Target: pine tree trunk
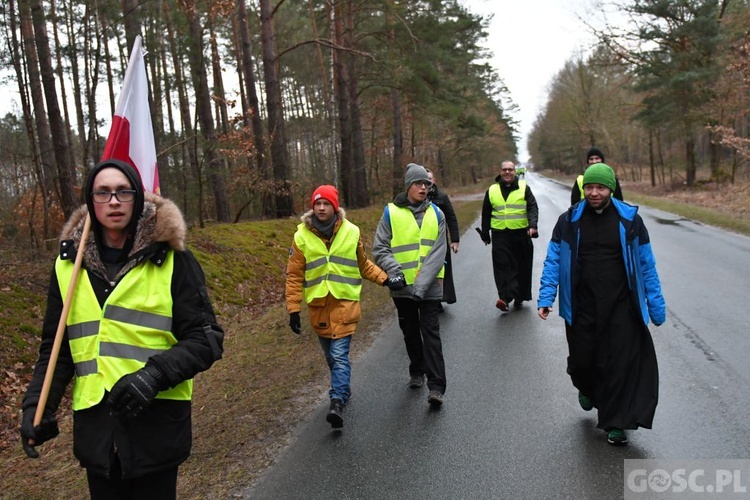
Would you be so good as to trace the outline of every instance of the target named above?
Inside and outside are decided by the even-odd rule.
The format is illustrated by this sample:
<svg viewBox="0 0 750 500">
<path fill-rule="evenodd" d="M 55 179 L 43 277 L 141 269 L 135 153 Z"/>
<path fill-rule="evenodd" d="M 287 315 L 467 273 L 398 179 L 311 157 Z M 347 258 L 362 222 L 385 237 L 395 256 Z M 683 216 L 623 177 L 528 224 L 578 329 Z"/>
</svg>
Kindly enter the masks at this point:
<svg viewBox="0 0 750 500">
<path fill-rule="evenodd" d="M 393 144 L 392 171 L 392 195 L 394 196 L 402 191 L 403 179 L 403 169 L 402 165 L 403 161 L 403 129 L 401 107 L 400 96 L 395 84 L 391 91 L 391 103 L 393 119 L 392 128 Z M 395 32 L 393 27 L 392 2 L 388 2 L 389 7 L 387 13 L 387 24 L 389 27 L 389 37 L 391 44 L 395 43 Z"/>
<path fill-rule="evenodd" d="M 288 157 L 286 146 L 285 127 L 283 111 L 281 88 L 272 13 L 272 8 L 269 0 L 260 0 L 261 24 L 261 38 L 263 57 L 264 78 L 266 87 L 266 100 L 273 167 L 273 177 L 276 186 L 275 193 L 275 217 L 285 217 L 293 214 L 293 202 L 290 189 Z"/>
<path fill-rule="evenodd" d="M 86 158 L 83 148 L 86 142 L 86 136 L 85 123 L 82 98 L 85 94 L 81 89 L 81 83 L 83 79 L 80 74 L 78 65 L 79 57 L 77 44 L 69 44 L 68 50 L 70 51 L 68 58 L 71 64 L 70 68 L 73 87 L 73 95 L 76 117 L 77 139 L 82 151 L 81 158 Z M 67 9 L 66 28 L 66 35 L 69 40 L 73 40 L 77 38 L 77 32 L 78 28 L 75 24 L 73 9 Z"/>
<path fill-rule="evenodd" d="M 695 141 L 692 136 L 686 141 L 685 148 L 686 146 L 686 185 L 691 186 L 695 183 L 696 177 L 695 143 Z"/>
<path fill-rule="evenodd" d="M 182 131 L 185 139 L 184 148 L 190 169 L 195 175 L 198 188 L 198 201 L 196 209 L 200 228 L 205 226 L 203 217 L 204 207 L 203 187 L 200 164 L 197 159 L 197 148 L 194 129 L 190 112 L 190 106 L 187 99 L 181 59 L 177 46 L 174 31 L 166 2 L 163 6 L 165 14 L 164 18 L 174 70 L 176 90 L 178 97 Z M 187 169 L 183 167 L 182 171 L 184 200 L 183 201 L 183 211 L 188 215 L 187 188 Z M 181 160 L 180 164 L 184 165 L 186 162 Z"/>
<path fill-rule="evenodd" d="M 65 80 L 64 78 L 62 57 L 63 51 L 59 38 L 58 27 L 59 20 L 56 13 L 56 5 L 55 0 L 50 0 L 50 11 L 51 23 L 53 30 L 53 36 L 55 49 L 57 69 L 57 77 L 59 82 L 61 93 L 61 99 L 65 126 L 66 140 L 70 147 L 70 160 L 73 165 L 76 164 L 73 145 L 74 143 L 72 134 Z"/>
<path fill-rule="evenodd" d="M 367 207 L 370 203 L 367 182 L 366 161 L 364 151 L 364 142 L 362 128 L 356 62 L 355 56 L 349 52 L 347 56 L 349 81 L 349 104 L 352 132 L 352 181 L 351 198 L 347 201 L 349 208 L 360 208 Z M 351 0 L 347 0 L 345 6 L 345 38 L 347 48 L 354 49 L 354 14 Z"/>
<path fill-rule="evenodd" d="M 335 90 L 337 99 L 339 118 L 339 133 L 341 148 L 340 163 L 341 187 L 340 191 L 343 195 L 343 200 L 348 207 L 354 196 L 353 189 L 353 164 L 352 129 L 349 102 L 349 79 L 346 64 L 346 53 L 338 48 L 334 53 Z M 343 4 L 339 0 L 334 7 L 334 36 L 337 47 L 344 47 Z"/>
<path fill-rule="evenodd" d="M 230 215 L 221 161 L 216 152 L 216 136 L 211 107 L 211 100 L 207 80 L 207 74 L 203 54 L 203 31 L 195 7 L 194 0 L 185 1 L 190 33 L 190 45 L 188 49 L 188 57 L 191 69 L 192 82 L 196 94 L 195 105 L 204 140 L 203 151 L 207 166 L 210 182 L 214 197 L 216 217 L 219 222 L 226 222 L 230 221 Z"/>
<path fill-rule="evenodd" d="M 244 0 L 236 0 L 239 36 L 240 40 L 242 66 L 245 85 L 245 93 L 247 100 L 247 107 L 242 110 L 247 121 L 248 114 L 253 133 L 253 143 L 255 150 L 255 163 L 260 179 L 270 179 L 270 175 L 267 169 L 265 160 L 266 152 L 266 145 L 264 128 L 261 116 L 256 86 L 257 80 L 255 76 L 251 42 L 247 24 L 247 14 Z M 268 211 L 265 215 L 272 215 Z M 268 204 L 264 203 L 264 207 Z"/>
<path fill-rule="evenodd" d="M 37 185 L 42 197 L 43 217 L 43 238 L 46 243 L 47 250 L 51 250 L 49 207 L 54 188 L 54 184 L 51 173 L 45 173 L 42 161 L 36 146 L 32 113 L 27 97 L 26 89 L 27 87 L 22 66 L 23 57 L 21 47 L 21 41 L 17 39 L 18 29 L 16 16 L 17 11 L 14 4 L 14 0 L 9 0 L 9 11 L 8 18 L 10 26 L 11 42 L 11 60 L 17 79 L 25 129 L 30 155 L 33 160 L 34 170 Z M 22 37 L 24 31 L 31 31 L 30 13 L 27 8 L 26 12 L 27 22 L 27 28 L 22 30 Z M 36 65 L 35 49 L 32 36 L 28 35 L 30 47 L 34 52 L 33 60 Z M 41 95 L 41 86 L 38 82 L 37 87 Z M 42 118 L 47 119 L 43 113 Z"/>
<path fill-rule="evenodd" d="M 39 61 L 42 84 L 44 91 L 57 170 L 58 182 L 61 204 L 64 213 L 67 219 L 78 206 L 74 188 L 75 169 L 69 162 L 69 153 L 65 133 L 65 127 L 60 112 L 55 82 L 54 72 L 51 62 L 51 57 L 44 13 L 42 6 L 42 0 L 31 0 L 31 9 L 37 53 Z"/>
</svg>

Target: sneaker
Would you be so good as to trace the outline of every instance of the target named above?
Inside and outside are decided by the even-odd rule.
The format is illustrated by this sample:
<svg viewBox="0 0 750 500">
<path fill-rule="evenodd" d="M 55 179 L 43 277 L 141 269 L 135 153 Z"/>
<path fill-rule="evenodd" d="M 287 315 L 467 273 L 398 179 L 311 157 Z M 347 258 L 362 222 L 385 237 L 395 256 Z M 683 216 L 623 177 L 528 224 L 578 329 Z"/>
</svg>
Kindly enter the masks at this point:
<svg viewBox="0 0 750 500">
<path fill-rule="evenodd" d="M 521 300 L 516 299 L 513 303 L 513 307 L 517 310 L 522 308 L 523 306 L 523 301 Z"/>
<path fill-rule="evenodd" d="M 443 403 L 443 394 L 436 390 L 430 390 L 428 397 L 428 403 L 433 407 L 440 407 Z"/>
<path fill-rule="evenodd" d="M 418 375 L 413 375 L 411 376 L 408 384 L 410 388 L 419 388 L 423 386 L 424 384 L 424 376 L 425 375 L 422 374 Z"/>
<path fill-rule="evenodd" d="M 593 407 L 593 404 L 590 398 L 586 396 L 582 393 L 579 390 L 578 399 L 579 403 L 582 409 L 586 411 L 590 411 Z"/>
<path fill-rule="evenodd" d="M 336 398 L 331 400 L 330 404 L 329 411 L 326 417 L 326 421 L 330 423 L 333 429 L 338 429 L 343 427 L 343 404 L 341 400 Z"/>
<path fill-rule="evenodd" d="M 623 445 L 627 444 L 627 436 L 624 430 L 618 429 L 612 429 L 608 431 L 607 438 L 608 443 L 616 446 Z"/>
<path fill-rule="evenodd" d="M 502 299 L 498 299 L 496 303 L 496 308 L 500 309 L 502 311 L 506 311 L 506 313 L 509 309 L 507 303 Z"/>
</svg>

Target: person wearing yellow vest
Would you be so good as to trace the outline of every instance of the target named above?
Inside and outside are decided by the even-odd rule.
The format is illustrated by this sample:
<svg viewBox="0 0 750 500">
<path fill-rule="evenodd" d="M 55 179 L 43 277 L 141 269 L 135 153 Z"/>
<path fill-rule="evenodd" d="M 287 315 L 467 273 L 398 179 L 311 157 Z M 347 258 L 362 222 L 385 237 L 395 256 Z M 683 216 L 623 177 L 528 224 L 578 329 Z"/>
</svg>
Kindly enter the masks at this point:
<svg viewBox="0 0 750 500">
<path fill-rule="evenodd" d="M 571 206 L 584 199 L 583 179 L 584 175 L 583 173 L 578 175 L 572 187 L 571 194 Z M 593 147 L 588 150 L 586 157 L 586 161 L 587 167 L 594 164 L 604 163 L 605 159 L 604 154 L 601 150 L 595 147 Z M 623 196 L 619 180 L 615 178 L 616 185 L 612 195 L 613 198 L 623 201 Z"/>
<path fill-rule="evenodd" d="M 494 279 L 498 295 L 495 306 L 502 311 L 508 311 L 511 300 L 516 309 L 521 308 L 524 301 L 531 300 L 531 277 L 533 261 L 533 245 L 531 239 L 537 237 L 538 208 L 536 200 L 526 181 L 517 179 L 515 167 L 512 161 L 503 161 L 500 173 L 487 191 L 484 198 L 481 221 L 481 237 L 484 242 L 492 245 L 492 258 Z"/>
<path fill-rule="evenodd" d="M 206 289 L 204 273 L 193 255 L 185 247 L 186 225 L 175 203 L 143 191 L 140 175 L 131 165 L 117 160 L 105 160 L 94 167 L 83 186 L 86 205 L 75 211 L 62 230 L 60 250 L 50 281 L 39 357 L 22 403 L 21 441 L 28 457 L 38 458 L 36 447 L 59 434 L 55 413 L 70 381 L 74 380 L 72 393 L 74 454 L 86 470 L 91 498 L 175 498 L 178 466 L 189 457 L 191 445 L 191 399 L 194 375 L 207 369 L 222 356 L 224 331 L 217 323 Z M 49 394 L 40 426 L 32 425 L 62 308 L 87 216 L 91 215 L 91 225 Z"/>
<path fill-rule="evenodd" d="M 443 298 L 443 281 L 445 256 L 448 248 L 445 215 L 427 196 L 431 185 L 426 169 L 421 165 L 409 163 L 405 173 L 405 192 L 396 195 L 393 202 L 387 205 L 377 227 L 373 245 L 373 257 L 376 263 L 387 272 L 391 280 L 398 280 L 406 285 L 402 287 L 390 286 L 393 300 L 398 312 L 399 325 L 402 330 L 409 360 L 409 387 L 422 388 L 426 375 L 428 390 L 428 402 L 434 409 L 442 406 L 446 387 L 446 377 L 439 323 L 440 302 Z"/>
<path fill-rule="evenodd" d="M 349 357 L 351 338 L 361 317 L 360 296 L 363 278 L 380 285 L 389 285 L 387 274 L 371 261 L 366 255 L 358 227 L 346 219 L 345 210 L 339 206 L 338 192 L 333 185 L 321 185 L 314 191 L 311 201 L 311 209 L 302 216 L 291 246 L 286 273 L 286 304 L 292 331 L 297 334 L 302 333 L 300 313 L 303 301 L 307 304 L 311 326 L 317 335 L 331 374 L 330 405 L 326 419 L 335 430 L 343 427 L 343 409 L 351 394 L 350 386 L 351 368 Z"/>
</svg>

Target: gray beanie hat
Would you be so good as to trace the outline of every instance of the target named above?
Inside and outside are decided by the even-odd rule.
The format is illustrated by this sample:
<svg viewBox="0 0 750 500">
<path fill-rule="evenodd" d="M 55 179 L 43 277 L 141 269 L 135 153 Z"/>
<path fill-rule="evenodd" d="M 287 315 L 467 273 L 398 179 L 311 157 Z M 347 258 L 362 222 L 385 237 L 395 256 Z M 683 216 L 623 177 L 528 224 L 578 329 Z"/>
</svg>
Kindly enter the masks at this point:
<svg viewBox="0 0 750 500">
<path fill-rule="evenodd" d="M 405 179 L 405 189 L 408 190 L 413 183 L 419 181 L 429 181 L 428 173 L 424 167 L 420 165 L 414 163 L 410 163 L 406 166 Z"/>
</svg>

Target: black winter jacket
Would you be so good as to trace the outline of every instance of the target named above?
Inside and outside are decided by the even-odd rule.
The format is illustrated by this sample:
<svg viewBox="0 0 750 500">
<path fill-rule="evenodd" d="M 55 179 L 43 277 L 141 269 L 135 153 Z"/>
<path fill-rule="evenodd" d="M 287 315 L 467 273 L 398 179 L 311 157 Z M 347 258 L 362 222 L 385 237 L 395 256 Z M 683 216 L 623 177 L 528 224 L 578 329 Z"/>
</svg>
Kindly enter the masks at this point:
<svg viewBox="0 0 750 500">
<path fill-rule="evenodd" d="M 448 194 L 442 191 L 438 188 L 437 184 L 433 184 L 432 188 L 428 193 L 428 198 L 437 206 L 442 210 L 445 215 L 447 227 L 449 235 L 449 241 L 452 243 L 458 243 L 460 240 L 460 234 L 458 224 L 458 220 Z"/>
<path fill-rule="evenodd" d="M 172 331 L 178 342 L 168 350 L 149 358 L 146 365 L 156 367 L 163 375 L 170 388 L 208 368 L 222 355 L 224 331 L 217 323 L 205 286 L 205 277 L 199 264 L 184 245 L 186 227 L 179 209 L 169 200 L 147 194 L 144 209 L 138 224 L 132 247 L 125 264 L 111 284 L 107 277 L 107 273 L 94 240 L 93 232 L 89 235 L 81 272 L 86 272 L 101 306 L 126 273 L 148 259 L 159 266 L 170 248 L 174 250 L 174 267 L 170 291 L 173 302 Z M 123 478 L 137 477 L 178 465 L 189 457 L 191 445 L 191 402 L 157 399 L 136 418 L 128 419 L 113 416 L 106 403 L 107 392 L 102 401 L 94 407 L 74 412 L 74 453 L 83 467 L 97 474 L 109 477 L 117 454 Z M 37 405 L 63 304 L 54 267 L 48 292 L 39 358 L 23 402 L 24 409 Z M 45 411 L 55 413 L 68 384 L 74 376 L 74 367 L 66 331 L 61 347 L 53 381 Z M 75 259 L 88 209 L 84 206 L 75 212 L 64 228 L 61 237 L 61 259 Z"/>
</svg>

